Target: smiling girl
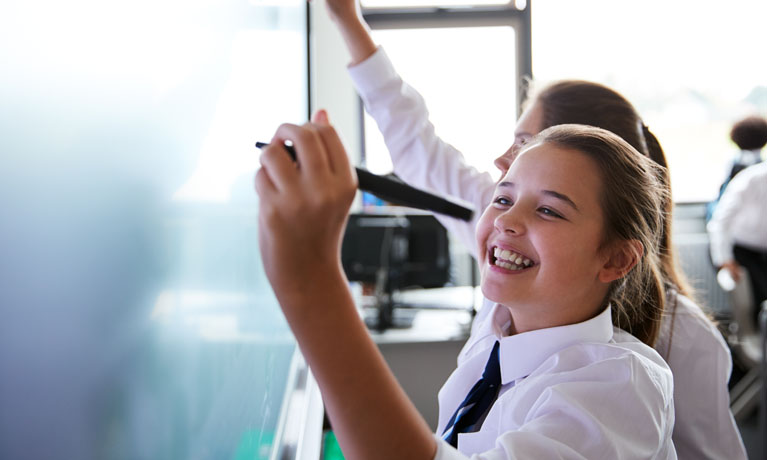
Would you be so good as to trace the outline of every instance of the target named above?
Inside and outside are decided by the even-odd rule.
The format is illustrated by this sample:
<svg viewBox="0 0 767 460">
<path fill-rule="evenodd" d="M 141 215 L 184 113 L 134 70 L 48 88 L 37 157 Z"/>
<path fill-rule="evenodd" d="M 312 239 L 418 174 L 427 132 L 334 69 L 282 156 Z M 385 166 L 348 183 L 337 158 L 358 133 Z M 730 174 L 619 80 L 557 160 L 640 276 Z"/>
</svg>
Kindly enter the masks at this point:
<svg viewBox="0 0 767 460">
<path fill-rule="evenodd" d="M 649 345 L 657 336 L 664 296 L 656 259 L 664 198 L 655 165 L 614 134 L 595 128 L 568 124 L 544 130 L 521 149 L 519 156 L 496 188 L 494 198 L 477 223 L 477 239 L 483 294 L 496 303 L 481 325 L 460 364 L 439 392 L 440 414 L 437 435 L 431 433 L 390 372 L 356 311 L 340 262 L 340 245 L 345 219 L 356 189 L 356 179 L 336 132 L 325 123 L 309 123 L 303 126 L 282 125 L 261 157 L 262 166 L 255 178 L 260 199 L 259 238 L 265 270 L 299 345 L 320 386 L 328 414 L 347 459 L 548 458 L 676 458 L 671 436 L 674 421 L 672 377 L 667 365 Z M 301 167 L 297 169 L 281 146 L 286 140 L 294 144 Z"/>
<path fill-rule="evenodd" d="M 673 209 L 669 171 L 664 169 L 661 181 L 668 191 L 660 248 L 660 267 L 666 287 L 666 309 L 654 347 L 670 366 L 674 377 L 676 422 L 673 437 L 679 458 L 692 460 L 747 459 L 746 451 L 730 408 L 728 384 L 733 366 L 729 347 L 717 327 L 697 303 L 680 266 L 676 248 L 673 243 Z M 440 127 L 434 125 L 424 98 L 399 75 L 384 46 L 378 46 L 359 10 L 359 0 L 324 0 L 325 10 L 339 31 L 350 57 L 348 73 L 369 114 L 375 120 L 389 151 L 395 173 L 404 181 L 413 186 L 473 203 L 477 209 L 484 209 L 490 202 L 496 184 L 492 177 L 469 166 L 463 153 L 439 136 Z M 513 145 L 494 161 L 504 175 L 521 145 L 545 128 L 560 124 L 576 123 L 600 127 L 616 133 L 639 151 L 663 167 L 667 166 L 666 155 L 658 140 L 630 101 L 613 89 L 594 82 L 563 79 L 532 92 L 513 131 Z M 475 223 L 437 216 L 453 237 L 466 245 L 474 257 Z M 492 303 L 485 298 L 474 321 L 468 345 L 459 356 L 459 364 L 474 340 L 477 329 L 491 309 Z M 466 89 L 482 82 L 466 81 Z M 454 115 L 462 116 L 461 109 L 456 105 Z M 487 101 L 490 106 L 500 101 Z"/>
</svg>

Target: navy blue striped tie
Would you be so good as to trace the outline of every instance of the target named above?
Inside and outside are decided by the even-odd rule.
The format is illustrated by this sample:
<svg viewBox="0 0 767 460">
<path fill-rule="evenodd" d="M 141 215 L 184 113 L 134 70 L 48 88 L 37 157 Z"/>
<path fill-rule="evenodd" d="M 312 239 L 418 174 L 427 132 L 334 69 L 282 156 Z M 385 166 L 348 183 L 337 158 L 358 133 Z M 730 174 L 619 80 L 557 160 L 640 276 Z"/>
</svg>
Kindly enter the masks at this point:
<svg viewBox="0 0 767 460">
<path fill-rule="evenodd" d="M 486 416 L 497 397 L 501 384 L 501 380 L 499 360 L 499 343 L 497 340 L 492 350 L 481 379 L 476 383 L 450 419 L 443 433 L 443 439 L 456 448 L 459 433 L 475 432 L 479 430 Z"/>
</svg>

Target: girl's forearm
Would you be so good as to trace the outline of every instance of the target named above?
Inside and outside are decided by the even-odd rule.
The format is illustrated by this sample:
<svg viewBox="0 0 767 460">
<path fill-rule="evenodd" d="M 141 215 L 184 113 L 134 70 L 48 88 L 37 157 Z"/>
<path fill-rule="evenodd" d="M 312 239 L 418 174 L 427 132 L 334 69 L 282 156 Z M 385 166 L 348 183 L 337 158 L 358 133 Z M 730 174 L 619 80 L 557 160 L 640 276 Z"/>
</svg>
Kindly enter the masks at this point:
<svg viewBox="0 0 767 460">
<path fill-rule="evenodd" d="M 355 16 L 337 20 L 336 22 L 343 39 L 350 54 L 352 60 L 351 65 L 355 65 L 363 61 L 369 57 L 376 51 L 377 47 L 372 37 L 368 26 L 363 19 L 355 15 Z"/>
<path fill-rule="evenodd" d="M 360 318 L 343 274 L 334 269 L 327 270 L 317 267 L 315 282 L 299 293 L 292 293 L 289 298 L 280 299 L 298 343 L 320 387 L 329 418 L 347 459 L 432 459 L 436 451 L 436 443 L 430 429 L 396 381 Z"/>
</svg>

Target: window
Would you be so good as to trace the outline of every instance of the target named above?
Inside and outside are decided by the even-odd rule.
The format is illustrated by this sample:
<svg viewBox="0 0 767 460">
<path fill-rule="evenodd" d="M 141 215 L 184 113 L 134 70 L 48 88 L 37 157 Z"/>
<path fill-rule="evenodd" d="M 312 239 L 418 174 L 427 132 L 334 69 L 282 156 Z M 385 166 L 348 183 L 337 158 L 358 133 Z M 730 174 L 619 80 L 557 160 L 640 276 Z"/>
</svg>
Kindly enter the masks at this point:
<svg viewBox="0 0 767 460">
<path fill-rule="evenodd" d="M 520 82 L 523 75 L 529 74 L 528 15 L 507 4 L 503 7 L 471 9 L 467 8 L 412 12 L 390 12 L 379 10 L 365 10 L 365 17 L 373 29 L 374 39 L 383 46 L 403 78 L 423 95 L 429 108 L 431 118 L 439 135 L 464 153 L 468 162 L 481 170 L 496 174 L 492 161 L 511 145 L 518 111 Z M 365 164 L 372 171 L 380 174 L 392 171 L 391 163 L 380 133 L 371 118 L 365 114 Z M 377 2 L 364 2 L 365 7 Z"/>
<path fill-rule="evenodd" d="M 764 42 L 764 19 L 767 15 L 767 3 L 739 0 L 708 6 L 688 0 L 673 2 L 658 0 L 631 3 L 606 0 L 575 2 L 564 0 L 536 1 L 532 13 L 532 48 L 535 80 L 542 83 L 563 78 L 578 78 L 601 82 L 623 93 L 637 108 L 665 150 L 671 172 L 674 197 L 677 202 L 699 202 L 714 199 L 737 147 L 729 140 L 729 130 L 734 122 L 747 114 L 767 112 L 767 63 L 760 51 Z"/>
<path fill-rule="evenodd" d="M 492 161 L 513 143 L 513 128 L 516 122 L 517 93 L 515 61 L 508 56 L 514 56 L 514 31 L 509 27 L 472 27 L 465 28 L 410 29 L 400 30 L 379 30 L 374 33 L 377 42 L 382 43 L 406 81 L 418 90 L 426 100 L 438 134 L 465 154 L 468 162 L 481 170 L 494 171 Z M 366 165 L 372 172 L 383 173 L 391 171 L 391 163 L 382 138 L 370 116 L 365 114 Z M 488 47 L 486 43 L 498 43 L 499 46 Z M 430 59 L 424 60 L 424 55 L 430 55 Z"/>
</svg>

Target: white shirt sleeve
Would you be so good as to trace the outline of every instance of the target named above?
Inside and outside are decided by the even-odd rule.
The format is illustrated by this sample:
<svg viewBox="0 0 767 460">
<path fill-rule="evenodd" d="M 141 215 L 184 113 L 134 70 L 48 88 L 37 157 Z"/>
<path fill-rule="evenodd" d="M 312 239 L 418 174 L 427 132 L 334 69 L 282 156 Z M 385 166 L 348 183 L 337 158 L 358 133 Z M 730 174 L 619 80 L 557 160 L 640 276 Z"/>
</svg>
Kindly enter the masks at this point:
<svg viewBox="0 0 767 460">
<path fill-rule="evenodd" d="M 711 257 L 715 266 L 721 266 L 723 263 L 734 259 L 733 252 L 732 226 L 738 212 L 742 194 L 745 192 L 745 182 L 741 173 L 734 178 L 727 186 L 715 210 L 711 220 L 707 225 L 710 241 Z"/>
<path fill-rule="evenodd" d="M 379 48 L 374 54 L 363 62 L 349 68 L 351 78 L 368 112 L 375 120 L 383 136 L 392 159 L 395 173 L 406 182 L 414 186 L 454 198 L 458 198 L 471 204 L 475 209 L 473 220 L 469 222 L 437 215 L 443 225 L 461 241 L 472 254 L 476 254 L 475 226 L 479 217 L 491 200 L 495 182 L 488 173 L 482 173 L 467 164 L 459 151 L 438 137 L 429 118 L 429 114 L 422 96 L 400 78 L 383 49 Z"/>
<path fill-rule="evenodd" d="M 733 245 L 738 244 L 750 248 L 767 251 L 767 161 L 749 167 L 737 174 L 727 186 L 707 227 L 710 239 L 712 259 L 716 266 L 733 259 Z"/>
<path fill-rule="evenodd" d="M 435 436 L 437 443 L 437 450 L 435 455 L 434 460 L 464 460 L 469 459 L 469 457 L 461 453 L 456 449 L 444 440 L 439 436 L 435 434 Z"/>
</svg>

